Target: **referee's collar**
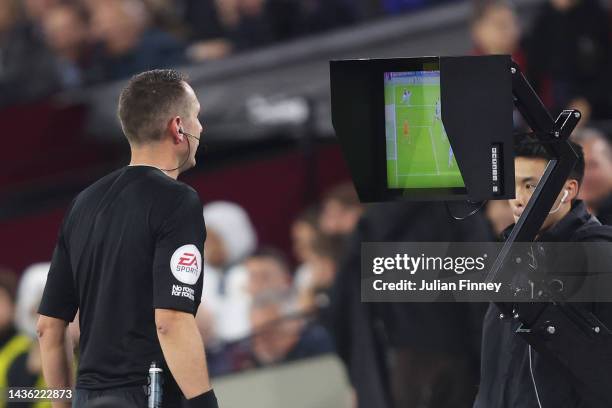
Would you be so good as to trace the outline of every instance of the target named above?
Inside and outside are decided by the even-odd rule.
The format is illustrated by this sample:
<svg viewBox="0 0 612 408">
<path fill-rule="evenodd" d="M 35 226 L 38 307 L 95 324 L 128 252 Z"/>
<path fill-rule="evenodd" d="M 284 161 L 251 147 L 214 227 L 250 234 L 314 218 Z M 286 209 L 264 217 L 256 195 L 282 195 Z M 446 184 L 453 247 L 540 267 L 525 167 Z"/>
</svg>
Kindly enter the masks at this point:
<svg viewBox="0 0 612 408">
<path fill-rule="evenodd" d="M 130 168 L 152 168 L 157 170 L 164 174 L 166 176 L 170 178 L 171 178 L 175 179 L 168 174 L 162 169 L 156 166 L 144 164 L 138 164 L 132 165 L 130 164 L 125 167 Z"/>
</svg>

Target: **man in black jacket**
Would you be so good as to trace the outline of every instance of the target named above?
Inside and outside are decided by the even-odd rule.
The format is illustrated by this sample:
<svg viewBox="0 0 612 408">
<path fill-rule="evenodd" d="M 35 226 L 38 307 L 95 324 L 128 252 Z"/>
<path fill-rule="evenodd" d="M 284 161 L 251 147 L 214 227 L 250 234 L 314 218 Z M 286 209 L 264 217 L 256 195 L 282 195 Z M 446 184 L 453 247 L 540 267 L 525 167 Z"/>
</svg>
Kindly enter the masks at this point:
<svg viewBox="0 0 612 408">
<path fill-rule="evenodd" d="M 481 369 L 481 384 L 474 408 L 592 408 L 608 406 L 598 400 L 594 393 L 584 391 L 584 385 L 571 372 L 573 367 L 588 364 L 577 349 L 565 349 L 553 356 L 550 352 L 550 343 L 538 343 L 543 347 L 533 347 L 516 333 L 520 321 L 503 312 L 495 305 L 491 304 L 486 314 L 483 330 Z M 584 203 L 576 198 L 584 172 L 584 159 L 580 145 L 572 145 L 579 159 L 543 224 L 536 238 L 540 242 L 572 243 L 585 242 L 612 242 L 612 227 L 604 226 L 588 212 Z M 509 201 L 516 221 L 520 217 L 544 171 L 550 157 L 542 146 L 535 143 L 524 143 L 517 147 L 515 165 L 516 198 Z M 591 303 L 574 305 L 593 314 L 609 327 L 612 322 L 609 303 Z M 552 311 L 560 311 L 561 305 L 551 303 L 546 306 Z M 559 330 L 554 336 L 568 336 L 568 332 Z M 533 329 L 532 336 L 539 336 Z"/>
</svg>

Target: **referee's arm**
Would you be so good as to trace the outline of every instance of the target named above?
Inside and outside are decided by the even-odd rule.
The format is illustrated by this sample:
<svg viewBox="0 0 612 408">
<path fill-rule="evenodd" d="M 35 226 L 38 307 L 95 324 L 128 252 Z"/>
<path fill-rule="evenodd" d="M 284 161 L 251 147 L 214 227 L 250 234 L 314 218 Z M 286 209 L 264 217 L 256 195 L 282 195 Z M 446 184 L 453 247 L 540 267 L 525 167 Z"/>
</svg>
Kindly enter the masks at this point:
<svg viewBox="0 0 612 408">
<path fill-rule="evenodd" d="M 211 390 L 204 350 L 204 345 L 192 314 L 168 309 L 155 309 L 155 318 L 158 336 L 166 362 L 182 392 L 188 400 L 201 396 Z"/>
<path fill-rule="evenodd" d="M 41 355 L 43 372 L 46 384 L 49 389 L 73 389 L 72 381 L 71 354 L 70 348 L 68 344 L 66 333 L 68 322 L 63 320 L 42 315 L 39 319 L 37 329 L 41 351 Z M 61 408 L 70 407 L 70 402 L 52 402 L 53 408 Z"/>
<path fill-rule="evenodd" d="M 40 315 L 37 327 L 37 332 L 41 353 L 43 373 L 47 387 L 51 389 L 73 389 L 72 350 L 66 334 L 68 323 L 74 320 L 78 307 L 78 303 L 71 268 L 62 230 L 60 230 L 58 241 L 54 252 L 43 295 L 38 311 Z M 53 402 L 52 407 L 57 408 L 71 407 L 69 403 L 63 402 Z"/>
<path fill-rule="evenodd" d="M 217 408 L 217 402 L 210 383 L 203 342 L 194 317 L 201 297 L 203 281 L 202 259 L 203 245 L 205 238 L 205 227 L 201 211 L 202 206 L 196 192 L 190 188 L 178 199 L 178 203 L 163 219 L 162 224 L 158 230 L 153 269 L 154 306 L 157 334 L 165 361 L 180 389 L 188 401 L 188 408 Z"/>
</svg>

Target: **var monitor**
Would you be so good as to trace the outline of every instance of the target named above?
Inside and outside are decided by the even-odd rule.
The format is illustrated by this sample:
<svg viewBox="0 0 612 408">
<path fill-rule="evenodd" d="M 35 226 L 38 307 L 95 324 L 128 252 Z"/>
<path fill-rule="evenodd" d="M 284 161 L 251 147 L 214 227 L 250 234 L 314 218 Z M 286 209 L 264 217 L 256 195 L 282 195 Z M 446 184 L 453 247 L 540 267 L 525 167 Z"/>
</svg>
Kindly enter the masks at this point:
<svg viewBox="0 0 612 408">
<path fill-rule="evenodd" d="M 331 62 L 332 121 L 359 196 L 363 202 L 387 201 L 399 199 L 426 200 L 479 200 L 512 198 L 514 194 L 513 139 L 513 102 L 511 76 L 511 60 L 509 56 L 488 56 L 484 57 L 439 57 L 344 60 Z"/>
</svg>

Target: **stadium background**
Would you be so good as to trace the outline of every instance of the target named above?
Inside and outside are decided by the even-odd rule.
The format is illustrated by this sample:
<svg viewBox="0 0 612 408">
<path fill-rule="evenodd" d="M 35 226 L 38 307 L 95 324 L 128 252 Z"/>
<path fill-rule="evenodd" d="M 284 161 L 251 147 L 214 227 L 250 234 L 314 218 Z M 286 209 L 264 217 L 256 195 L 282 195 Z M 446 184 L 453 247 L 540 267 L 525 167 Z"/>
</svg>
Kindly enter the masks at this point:
<svg viewBox="0 0 612 408">
<path fill-rule="evenodd" d="M 290 261 L 289 287 L 297 287 L 295 269 L 306 262 L 295 249 L 294 222 L 314 206 L 325 212 L 331 201 L 340 204 L 317 219 L 350 216 L 357 206 L 340 186 L 350 178 L 335 139 L 330 114 L 328 60 L 341 58 L 510 53 L 520 63 L 553 113 L 565 106 L 578 106 L 588 117 L 587 125 L 609 134 L 612 130 L 611 12 L 606 2 L 583 0 L 569 21 L 562 18 L 565 0 L 518 0 L 514 2 L 444 0 L 111 0 L 99 3 L 92 0 L 0 0 L 0 127 L 4 144 L 0 153 L 0 267 L 19 277 L 32 264 L 49 261 L 64 211 L 76 193 L 101 176 L 129 161 L 129 152 L 115 115 L 117 96 L 130 75 L 149 68 L 176 67 L 188 74 L 202 104 L 202 122 L 205 128 L 196 167 L 181 178 L 197 190 L 204 204 L 220 200 L 236 203 L 245 210 L 253 224 L 259 246 L 273 247 L 284 253 Z M 287 374 L 283 365 L 269 369 L 228 370 L 219 377 L 220 398 L 228 403 L 247 387 L 259 389 L 250 406 L 330 406 L 345 398 L 347 407 L 353 402 L 339 359 L 325 356 Z M 330 243 L 313 250 L 336 262 L 343 254 Z M 493 227 L 508 220 L 507 209 L 488 211 Z M 331 225 L 330 234 L 350 235 L 351 231 Z M 309 381 L 320 397 L 313 401 Z M 239 353 L 250 353 L 246 344 Z"/>
</svg>

